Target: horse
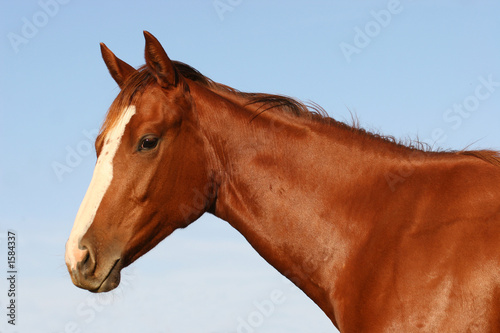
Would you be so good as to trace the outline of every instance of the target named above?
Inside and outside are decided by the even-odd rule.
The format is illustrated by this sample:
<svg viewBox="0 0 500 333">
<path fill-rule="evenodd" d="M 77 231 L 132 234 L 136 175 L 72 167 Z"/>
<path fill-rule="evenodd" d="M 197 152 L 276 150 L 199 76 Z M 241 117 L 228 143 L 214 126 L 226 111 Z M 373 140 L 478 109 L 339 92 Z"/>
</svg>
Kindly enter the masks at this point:
<svg viewBox="0 0 500 333">
<path fill-rule="evenodd" d="M 309 105 L 287 96 L 244 92 L 211 80 L 187 64 L 170 60 L 160 43 L 153 35 L 145 31 L 145 65 L 136 69 L 117 57 L 101 42 L 101 51 L 105 64 L 120 90 L 110 107 L 95 143 L 97 160 L 91 181 L 77 214 L 66 246 L 65 261 L 73 283 L 78 287 L 94 292 L 107 292 L 119 286 L 120 271 L 146 253 L 178 228 L 185 228 L 205 213 L 213 214 L 237 229 L 263 258 L 289 279 L 317 304 L 341 332 L 500 332 L 500 154 L 490 150 L 436 151 L 405 143 L 330 118 L 319 106 Z"/>
</svg>

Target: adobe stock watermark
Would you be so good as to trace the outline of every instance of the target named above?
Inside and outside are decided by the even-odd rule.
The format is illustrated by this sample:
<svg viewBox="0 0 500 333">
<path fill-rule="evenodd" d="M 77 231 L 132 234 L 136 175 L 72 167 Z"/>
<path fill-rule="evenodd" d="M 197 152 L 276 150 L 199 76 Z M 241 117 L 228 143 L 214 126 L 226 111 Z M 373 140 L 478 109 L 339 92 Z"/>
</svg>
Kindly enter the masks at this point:
<svg viewBox="0 0 500 333">
<path fill-rule="evenodd" d="M 26 17 L 21 17 L 22 25 L 19 32 L 20 33 L 10 32 L 7 35 L 12 48 L 16 54 L 20 51 L 20 46 L 28 44 L 30 40 L 36 37 L 40 30 L 48 24 L 52 18 L 54 18 L 59 12 L 61 5 L 66 5 L 72 0 L 39 0 L 38 2 L 39 10 L 34 13 L 30 18 Z"/>
<path fill-rule="evenodd" d="M 281 305 L 286 301 L 286 297 L 283 291 L 279 289 L 273 289 L 269 295 L 269 297 L 261 301 L 253 301 L 254 309 L 247 316 L 243 317 L 239 316 L 237 319 L 238 323 L 236 330 L 237 333 L 251 333 L 258 332 L 258 328 L 259 328 L 264 324 L 266 319 L 272 316 L 275 312 L 277 305 Z"/>
<path fill-rule="evenodd" d="M 347 62 L 350 63 L 354 54 L 359 54 L 378 36 L 379 36 L 383 29 L 387 28 L 390 24 L 394 16 L 400 14 L 403 10 L 400 0 L 389 0 L 387 4 L 386 9 L 382 9 L 378 11 L 370 10 L 370 15 L 372 16 L 373 20 L 368 21 L 363 28 L 356 26 L 354 28 L 355 35 L 354 35 L 352 43 L 340 42 L 339 46 Z"/>
<path fill-rule="evenodd" d="M 447 132 L 451 130 L 456 131 L 463 125 L 464 119 L 469 119 L 475 112 L 479 110 L 481 103 L 489 99 L 497 91 L 500 86 L 500 81 L 495 81 L 492 73 L 486 77 L 481 76 L 477 78 L 479 82 L 472 93 L 467 96 L 460 102 L 454 104 L 443 112 L 442 118 L 446 125 L 434 128 L 431 132 L 430 142 L 435 143 L 444 143 L 448 138 Z M 422 162 L 427 158 L 424 152 L 420 151 L 414 151 L 409 157 L 410 159 L 408 165 L 403 165 L 398 169 L 391 172 L 387 172 L 385 175 L 386 180 L 392 192 L 396 191 L 398 185 L 406 181 L 416 170 L 416 165 Z M 424 142 L 429 141 L 424 139 Z"/>
<path fill-rule="evenodd" d="M 243 0 L 214 0 L 213 2 L 213 6 L 218 16 L 221 21 L 224 21 L 226 13 L 234 11 L 234 9 L 242 4 Z"/>
<path fill-rule="evenodd" d="M 499 86 L 500 88 L 500 82 L 493 81 L 493 74 L 491 74 L 486 78 L 482 76 L 478 77 L 479 84 L 476 87 L 473 93 L 468 96 L 460 103 L 455 103 L 443 113 L 443 119 L 446 123 L 450 124 L 452 129 L 456 130 L 460 128 L 464 119 L 468 119 L 479 107 L 482 102 L 490 98 Z"/>
<path fill-rule="evenodd" d="M 53 161 L 51 164 L 52 169 L 60 183 L 64 180 L 64 176 L 73 172 L 82 162 L 84 158 L 94 153 L 94 143 L 98 133 L 97 128 L 92 130 L 83 130 L 82 133 L 85 138 L 80 141 L 73 147 L 68 145 L 65 147 L 66 153 L 64 161 Z"/>
<path fill-rule="evenodd" d="M 124 293 L 131 285 L 135 277 L 135 273 L 133 270 L 130 272 L 126 271 L 122 273 L 120 285 L 115 291 L 104 293 L 94 294 L 90 294 L 82 301 L 78 304 L 75 310 L 76 318 L 65 323 L 63 329 L 57 333 L 82 333 L 87 332 L 86 327 L 96 320 L 99 314 L 112 305 L 118 299 L 118 295 Z"/>
<path fill-rule="evenodd" d="M 257 333 L 269 318 L 276 313 L 277 309 L 290 299 L 294 293 L 300 292 L 311 276 L 320 268 L 323 261 L 316 260 L 315 254 L 305 256 L 300 264 L 300 270 L 293 272 L 289 271 L 283 272 L 281 279 L 282 287 L 274 289 L 270 292 L 268 297 L 260 301 L 254 301 L 252 311 L 245 315 L 237 317 L 237 322 L 236 333 Z M 322 252 L 326 254 L 328 252 Z"/>
</svg>

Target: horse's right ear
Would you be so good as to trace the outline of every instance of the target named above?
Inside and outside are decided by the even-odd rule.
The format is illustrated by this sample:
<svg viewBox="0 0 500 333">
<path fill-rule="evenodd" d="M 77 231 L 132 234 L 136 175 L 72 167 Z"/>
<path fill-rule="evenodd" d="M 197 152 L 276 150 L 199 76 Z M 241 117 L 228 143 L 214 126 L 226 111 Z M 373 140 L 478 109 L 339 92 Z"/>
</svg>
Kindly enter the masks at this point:
<svg viewBox="0 0 500 333">
<path fill-rule="evenodd" d="M 114 55 L 114 54 L 104 43 L 100 43 L 101 51 L 103 59 L 111 75 L 116 82 L 120 88 L 123 88 L 125 82 L 136 70 L 131 66 Z"/>
</svg>

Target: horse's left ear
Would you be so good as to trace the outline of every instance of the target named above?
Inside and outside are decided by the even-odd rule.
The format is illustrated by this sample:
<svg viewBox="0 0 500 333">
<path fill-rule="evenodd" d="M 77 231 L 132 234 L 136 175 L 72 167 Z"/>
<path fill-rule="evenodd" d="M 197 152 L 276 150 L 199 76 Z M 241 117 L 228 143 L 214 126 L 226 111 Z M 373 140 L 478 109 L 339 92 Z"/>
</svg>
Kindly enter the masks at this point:
<svg viewBox="0 0 500 333">
<path fill-rule="evenodd" d="M 144 31 L 144 36 L 146 41 L 145 52 L 145 56 L 146 64 L 156 77 L 157 81 L 162 87 L 167 88 L 170 86 L 176 86 L 178 83 L 178 77 L 174 66 L 172 62 L 167 55 L 165 51 L 157 39 L 153 35 L 146 31 Z"/>
</svg>

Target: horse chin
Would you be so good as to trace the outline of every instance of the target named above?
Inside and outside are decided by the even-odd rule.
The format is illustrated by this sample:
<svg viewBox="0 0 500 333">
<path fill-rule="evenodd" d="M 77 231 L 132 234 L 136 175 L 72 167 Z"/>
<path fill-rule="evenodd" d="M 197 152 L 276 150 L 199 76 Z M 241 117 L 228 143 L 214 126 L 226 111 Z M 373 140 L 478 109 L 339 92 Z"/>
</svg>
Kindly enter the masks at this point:
<svg viewBox="0 0 500 333">
<path fill-rule="evenodd" d="M 108 273 L 105 277 L 101 284 L 95 289 L 89 291 L 96 293 L 108 292 L 118 287 L 118 286 L 120 282 L 121 274 L 120 275 L 121 269 L 120 261 L 119 259 L 115 261 L 115 262 Z"/>
</svg>

